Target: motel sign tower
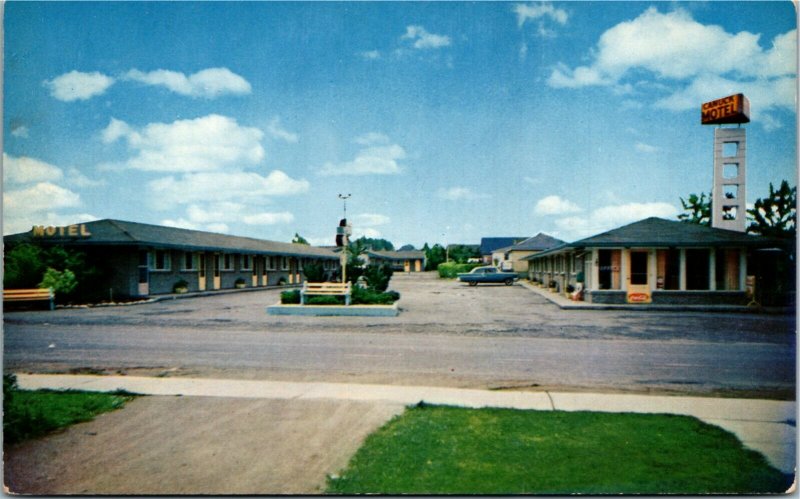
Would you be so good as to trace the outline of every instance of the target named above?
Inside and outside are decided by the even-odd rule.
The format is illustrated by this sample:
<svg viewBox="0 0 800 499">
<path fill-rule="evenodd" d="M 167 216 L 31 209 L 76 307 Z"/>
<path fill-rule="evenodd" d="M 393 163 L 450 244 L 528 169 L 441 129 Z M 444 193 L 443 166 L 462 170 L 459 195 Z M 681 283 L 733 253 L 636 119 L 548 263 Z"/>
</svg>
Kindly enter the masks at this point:
<svg viewBox="0 0 800 499">
<path fill-rule="evenodd" d="M 737 128 L 727 128 L 720 126 L 714 130 L 714 154 L 711 227 L 743 232 L 746 230 L 746 130 L 740 125 L 749 122 L 749 100 L 742 94 L 737 94 L 701 104 L 701 125 L 739 124 Z"/>
</svg>

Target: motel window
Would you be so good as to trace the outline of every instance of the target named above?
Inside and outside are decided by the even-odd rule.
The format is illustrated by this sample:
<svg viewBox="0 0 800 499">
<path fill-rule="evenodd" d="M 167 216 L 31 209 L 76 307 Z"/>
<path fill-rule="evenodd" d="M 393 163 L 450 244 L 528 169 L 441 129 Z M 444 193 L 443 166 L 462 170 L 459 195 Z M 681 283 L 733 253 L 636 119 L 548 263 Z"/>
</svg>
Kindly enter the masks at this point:
<svg viewBox="0 0 800 499">
<path fill-rule="evenodd" d="M 740 285 L 739 279 L 740 273 L 740 251 L 735 249 L 731 250 L 726 250 L 718 249 L 716 252 L 715 264 L 716 286 L 716 290 L 740 290 Z"/>
<path fill-rule="evenodd" d="M 648 282 L 648 260 L 649 256 L 647 252 L 643 251 L 634 251 L 630 253 L 630 283 L 633 285 L 646 285 Z"/>
<path fill-rule="evenodd" d="M 245 254 L 241 255 L 241 270 L 252 270 L 252 256 L 250 255 L 243 255 Z"/>
<path fill-rule="evenodd" d="M 673 290 L 680 290 L 680 250 L 674 249 L 667 250 L 658 250 L 657 255 L 657 266 L 658 270 L 657 281 L 657 285 L 658 289 Z"/>
<path fill-rule="evenodd" d="M 686 282 L 687 290 L 709 290 L 709 249 L 686 249 Z"/>
<path fill-rule="evenodd" d="M 234 270 L 234 254 L 222 254 L 221 257 L 221 270 L 226 271 L 230 271 Z"/>
<path fill-rule="evenodd" d="M 197 260 L 197 255 L 191 252 L 183 252 L 183 263 L 182 270 L 187 271 L 195 271 L 198 269 Z"/>
<path fill-rule="evenodd" d="M 599 278 L 598 287 L 602 290 L 621 289 L 620 282 L 621 250 L 598 250 L 598 256 Z"/>
<path fill-rule="evenodd" d="M 169 251 L 163 250 L 157 250 L 152 252 L 150 263 L 150 270 L 157 271 L 167 271 L 171 270 L 171 260 Z"/>
<path fill-rule="evenodd" d="M 276 266 L 275 261 L 275 257 L 273 256 L 268 256 L 267 258 L 266 256 L 267 262 L 267 266 L 269 270 L 275 270 Z"/>
<path fill-rule="evenodd" d="M 287 257 L 280 257 L 281 265 L 281 269 L 284 270 L 289 270 L 289 258 Z"/>
</svg>

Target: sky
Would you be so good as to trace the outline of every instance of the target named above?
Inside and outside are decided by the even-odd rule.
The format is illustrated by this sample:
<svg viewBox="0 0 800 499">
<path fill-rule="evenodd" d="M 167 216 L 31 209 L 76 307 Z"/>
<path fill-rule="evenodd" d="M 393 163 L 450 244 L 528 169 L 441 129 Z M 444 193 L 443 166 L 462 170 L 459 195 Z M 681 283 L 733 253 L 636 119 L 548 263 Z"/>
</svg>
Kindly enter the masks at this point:
<svg viewBox="0 0 800 499">
<path fill-rule="evenodd" d="M 651 216 L 673 219 L 681 212 L 680 197 L 712 190 L 713 126 L 700 125 L 700 104 L 741 91 L 751 100 L 751 123 L 747 124 L 747 202 L 752 203 L 786 178 L 796 186 L 797 130 L 797 16 L 792 2 L 174 2 L 8 2 L 4 11 L 3 233 L 29 231 L 32 225 L 61 225 L 110 218 L 290 242 L 296 232 L 315 245 L 332 245 L 345 204 L 338 195 L 350 195 L 345 208 L 355 236 L 386 238 L 396 245 L 477 244 L 482 237 L 551 235 L 570 242 Z"/>
</svg>

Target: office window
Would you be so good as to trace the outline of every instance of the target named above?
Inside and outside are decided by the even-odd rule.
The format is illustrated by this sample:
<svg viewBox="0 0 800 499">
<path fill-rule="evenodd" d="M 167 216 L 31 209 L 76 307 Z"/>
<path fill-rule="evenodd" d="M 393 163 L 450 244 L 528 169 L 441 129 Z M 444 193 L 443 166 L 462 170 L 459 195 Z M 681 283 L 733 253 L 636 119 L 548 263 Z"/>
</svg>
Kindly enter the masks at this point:
<svg viewBox="0 0 800 499">
<path fill-rule="evenodd" d="M 709 250 L 705 249 L 686 249 L 686 281 L 688 290 L 709 290 Z"/>
<path fill-rule="evenodd" d="M 226 271 L 230 271 L 234 270 L 234 254 L 222 254 L 221 257 L 221 270 Z"/>
<path fill-rule="evenodd" d="M 252 270 L 252 256 L 250 255 L 243 255 L 245 254 L 241 255 L 241 270 Z"/>
<path fill-rule="evenodd" d="M 739 250 L 727 250 L 717 249 L 715 261 L 716 290 L 738 290 L 740 286 L 739 278 L 740 274 L 740 254 Z"/>
<path fill-rule="evenodd" d="M 157 271 L 167 271 L 171 270 L 171 260 L 169 251 L 163 250 L 156 250 L 152 252 L 150 259 L 150 270 Z"/>
<path fill-rule="evenodd" d="M 196 271 L 198 268 L 197 257 L 198 256 L 191 252 L 183 252 L 183 265 L 182 270 L 187 271 Z"/>
<path fill-rule="evenodd" d="M 281 265 L 281 269 L 284 270 L 289 270 L 289 258 L 285 257 L 280 257 Z"/>
</svg>

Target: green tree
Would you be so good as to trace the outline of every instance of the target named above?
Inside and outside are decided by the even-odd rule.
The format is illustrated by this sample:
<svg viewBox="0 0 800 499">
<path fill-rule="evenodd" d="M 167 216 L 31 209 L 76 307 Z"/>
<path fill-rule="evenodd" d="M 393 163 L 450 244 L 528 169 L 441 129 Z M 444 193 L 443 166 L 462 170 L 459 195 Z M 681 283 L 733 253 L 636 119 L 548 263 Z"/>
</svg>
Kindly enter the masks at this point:
<svg viewBox="0 0 800 499">
<path fill-rule="evenodd" d="M 307 281 L 312 282 L 325 282 L 325 271 L 324 267 L 322 263 L 316 262 L 308 262 L 303 267 L 303 272 L 305 276 Z"/>
<path fill-rule="evenodd" d="M 480 258 L 480 252 L 478 247 L 465 245 L 451 245 L 448 250 L 450 260 L 459 263 L 466 263 L 471 258 Z"/>
<path fill-rule="evenodd" d="M 391 265 L 386 263 L 382 264 L 370 263 L 364 270 L 363 275 L 366 277 L 369 288 L 377 292 L 384 292 L 388 287 L 388 285 L 393 274 L 393 269 Z"/>
<path fill-rule="evenodd" d="M 769 186 L 769 197 L 757 199 L 753 209 L 746 210 L 752 221 L 747 228 L 748 232 L 770 237 L 794 239 L 796 232 L 796 208 L 797 204 L 796 193 L 796 187 L 790 187 L 787 181 L 783 180 L 777 191 L 770 182 Z"/>
<path fill-rule="evenodd" d="M 304 238 L 297 233 L 296 232 L 294 236 L 290 243 L 297 244 L 309 245 L 309 242 Z"/>
<path fill-rule="evenodd" d="M 389 241 L 385 239 L 373 238 L 363 236 L 354 241 L 356 242 L 360 242 L 368 249 L 376 251 L 394 251 L 394 245 Z"/>
<path fill-rule="evenodd" d="M 41 248 L 31 244 L 21 244 L 8 251 L 5 256 L 4 277 L 4 287 L 10 289 L 27 289 L 37 287 L 42 278 L 46 268 Z"/>
<path fill-rule="evenodd" d="M 700 197 L 693 193 L 689 196 L 687 200 L 680 198 L 685 213 L 679 214 L 677 218 L 684 222 L 693 223 L 706 226 L 710 226 L 711 222 L 711 210 L 712 200 L 711 193 L 706 194 L 701 192 Z"/>
<path fill-rule="evenodd" d="M 78 284 L 75 274 L 71 270 L 67 269 L 60 271 L 53 268 L 48 268 L 45 272 L 42 280 L 38 285 L 39 288 L 51 288 L 57 295 L 68 295 L 74 291 Z"/>
<path fill-rule="evenodd" d="M 444 247 L 437 243 L 426 252 L 426 270 L 436 270 L 439 264 L 445 262 L 446 258 L 446 252 Z"/>
<path fill-rule="evenodd" d="M 414 251 L 415 249 L 415 247 L 411 244 L 406 244 L 399 248 L 398 251 Z"/>
</svg>

